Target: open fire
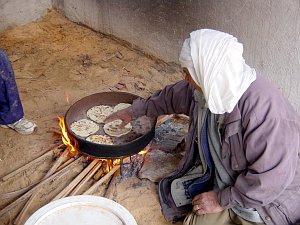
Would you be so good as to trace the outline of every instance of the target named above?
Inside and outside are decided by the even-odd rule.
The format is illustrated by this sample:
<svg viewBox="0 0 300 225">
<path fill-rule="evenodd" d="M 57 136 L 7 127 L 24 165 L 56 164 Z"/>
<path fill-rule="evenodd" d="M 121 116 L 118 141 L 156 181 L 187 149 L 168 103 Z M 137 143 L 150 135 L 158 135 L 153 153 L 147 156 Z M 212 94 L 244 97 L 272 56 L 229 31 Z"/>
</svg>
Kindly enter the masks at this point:
<svg viewBox="0 0 300 225">
<path fill-rule="evenodd" d="M 14 224 L 23 224 L 30 214 L 34 205 L 35 200 L 45 188 L 45 186 L 50 187 L 53 183 L 53 181 L 62 179 L 77 170 L 81 168 L 80 172 L 76 176 L 65 188 L 61 185 L 59 193 L 55 192 L 51 195 L 51 201 L 65 197 L 82 194 L 86 194 L 90 195 L 95 193 L 100 186 L 104 187 L 105 191 L 103 196 L 109 198 L 109 193 L 112 188 L 122 177 L 122 171 L 125 170 L 126 176 L 132 176 L 140 169 L 143 163 L 144 157 L 147 152 L 147 147 L 136 155 L 124 158 L 110 159 L 104 159 L 94 158 L 85 155 L 80 152 L 78 143 L 72 136 L 68 134 L 63 117 L 59 117 L 59 124 L 61 131 L 61 137 L 63 144 L 58 143 L 42 155 L 7 175 L 1 178 L 4 181 L 14 178 L 15 175 L 23 172 L 32 166 L 34 166 L 47 158 L 56 156 L 55 160 L 46 174 L 42 179 L 20 190 L 0 195 L 2 199 L 9 198 L 16 199 L 0 210 L 0 217 L 6 214 L 21 204 L 26 203 L 14 220 Z M 43 195 L 47 195 L 51 194 L 49 193 Z"/>
<path fill-rule="evenodd" d="M 65 125 L 64 119 L 65 118 L 60 116 L 59 118 L 58 116 L 59 121 L 59 125 L 62 133 L 62 140 L 64 144 L 70 152 L 71 155 L 74 156 L 78 155 L 79 154 L 78 147 L 78 142 L 73 138 L 69 136 Z"/>
<path fill-rule="evenodd" d="M 59 121 L 59 125 L 61 130 L 61 135 L 62 141 L 66 147 L 66 148 L 70 153 L 71 156 L 77 158 L 80 154 L 80 153 L 78 149 L 79 147 L 77 140 L 70 135 L 69 135 L 67 130 L 66 127 L 64 117 L 60 116 L 59 118 L 58 116 Z M 114 166 L 121 165 L 122 167 L 123 161 L 128 161 L 128 158 L 131 160 L 131 156 L 129 157 L 120 159 L 112 159 L 114 160 L 108 159 L 100 159 L 102 166 L 97 172 L 94 177 L 95 180 L 97 180 L 102 176 L 110 171 L 111 171 Z M 147 146 L 146 148 L 142 150 L 137 154 L 139 155 L 143 155 L 147 153 Z M 95 159 L 91 157 L 90 157 L 89 158 L 91 161 Z M 98 175 L 101 174 L 101 176 Z"/>
</svg>

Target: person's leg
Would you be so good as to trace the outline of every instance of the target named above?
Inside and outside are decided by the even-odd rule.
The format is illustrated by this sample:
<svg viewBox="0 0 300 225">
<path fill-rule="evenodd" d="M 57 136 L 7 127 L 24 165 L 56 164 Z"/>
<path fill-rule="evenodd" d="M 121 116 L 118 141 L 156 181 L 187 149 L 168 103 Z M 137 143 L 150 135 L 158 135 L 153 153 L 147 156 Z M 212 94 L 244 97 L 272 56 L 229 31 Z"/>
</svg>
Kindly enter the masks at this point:
<svg viewBox="0 0 300 225">
<path fill-rule="evenodd" d="M 229 215 L 231 219 L 233 222 L 233 224 L 244 225 L 264 225 L 264 223 L 255 223 L 247 221 L 240 217 L 231 210 L 229 210 Z"/>
<path fill-rule="evenodd" d="M 24 114 L 18 91 L 17 85 L 16 85 L 14 73 L 10 62 L 5 52 L 0 48 L 0 124 L 3 125 L 11 124 L 23 118 Z"/>
<path fill-rule="evenodd" d="M 262 225 L 264 224 L 255 223 L 247 221 L 243 219 L 238 216 L 231 210 L 225 210 L 219 213 L 200 215 L 196 215 L 193 213 L 187 215 L 183 223 L 183 225 Z"/>
<path fill-rule="evenodd" d="M 225 210 L 219 213 L 207 214 L 201 215 L 197 215 L 193 213 L 187 215 L 183 223 L 183 225 L 225 225 L 232 225 L 228 211 L 229 210 Z"/>
<path fill-rule="evenodd" d="M 10 128 L 22 134 L 31 134 L 36 130 L 37 126 L 35 123 L 24 118 L 24 113 L 17 86 L 12 66 L 5 52 L 0 48 L 0 127 L 5 128 Z"/>
</svg>

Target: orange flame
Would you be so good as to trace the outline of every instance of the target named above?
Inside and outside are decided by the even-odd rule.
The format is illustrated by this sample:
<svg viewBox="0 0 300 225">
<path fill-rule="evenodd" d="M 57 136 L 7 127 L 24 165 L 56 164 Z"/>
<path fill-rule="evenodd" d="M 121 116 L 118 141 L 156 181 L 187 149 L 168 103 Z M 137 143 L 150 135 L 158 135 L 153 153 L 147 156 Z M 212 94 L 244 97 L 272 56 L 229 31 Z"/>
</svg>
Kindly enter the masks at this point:
<svg viewBox="0 0 300 225">
<path fill-rule="evenodd" d="M 137 154 L 142 155 L 143 155 L 147 153 L 150 148 L 150 145 L 147 145 L 147 146 Z"/>
<path fill-rule="evenodd" d="M 121 159 L 117 159 L 113 160 L 113 166 L 120 165 L 121 163 Z"/>
<path fill-rule="evenodd" d="M 137 154 L 141 155 L 145 154 L 149 151 L 146 149 L 142 150 Z"/>
<path fill-rule="evenodd" d="M 73 138 L 69 136 L 65 125 L 64 117 L 58 117 L 59 121 L 59 125 L 61 129 L 62 133 L 62 140 L 65 145 L 66 145 L 69 150 L 70 153 L 74 156 L 78 155 L 79 153 L 77 149 L 78 149 L 78 142 Z"/>
<path fill-rule="evenodd" d="M 72 156 L 75 156 L 79 154 L 78 147 L 78 142 L 72 137 L 68 135 L 68 132 L 66 128 L 64 117 L 60 116 L 58 117 L 59 121 L 59 125 L 61 129 L 62 135 L 62 140 L 65 146 L 66 144 L 67 148 Z M 114 166 L 122 164 L 121 163 L 121 159 L 117 159 L 111 160 L 102 159 L 103 162 L 106 162 L 105 170 L 104 168 L 105 173 L 108 173 Z M 142 155 L 143 155 L 147 153 L 150 147 L 148 146 L 147 146 L 137 154 Z"/>
</svg>

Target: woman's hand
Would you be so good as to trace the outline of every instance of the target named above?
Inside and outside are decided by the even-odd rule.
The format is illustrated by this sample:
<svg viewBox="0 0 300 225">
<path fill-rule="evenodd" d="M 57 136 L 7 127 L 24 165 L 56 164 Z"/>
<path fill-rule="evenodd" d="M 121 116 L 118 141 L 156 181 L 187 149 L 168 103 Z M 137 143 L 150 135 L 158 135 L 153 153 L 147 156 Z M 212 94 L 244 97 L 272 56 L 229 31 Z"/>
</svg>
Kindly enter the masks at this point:
<svg viewBox="0 0 300 225">
<path fill-rule="evenodd" d="M 122 120 L 122 125 L 121 123 L 120 128 L 124 128 L 125 125 L 132 121 L 133 117 L 132 115 L 132 111 L 131 107 L 129 107 L 122 110 L 116 112 L 110 115 L 106 118 L 104 122 L 107 123 L 118 119 L 121 120 Z"/>
<path fill-rule="evenodd" d="M 211 213 L 216 213 L 220 212 L 224 210 L 220 205 L 218 200 L 217 193 L 212 191 L 208 192 L 205 192 L 198 195 L 194 197 L 194 198 L 192 201 L 193 208 L 193 212 L 198 215 L 206 214 Z"/>
</svg>

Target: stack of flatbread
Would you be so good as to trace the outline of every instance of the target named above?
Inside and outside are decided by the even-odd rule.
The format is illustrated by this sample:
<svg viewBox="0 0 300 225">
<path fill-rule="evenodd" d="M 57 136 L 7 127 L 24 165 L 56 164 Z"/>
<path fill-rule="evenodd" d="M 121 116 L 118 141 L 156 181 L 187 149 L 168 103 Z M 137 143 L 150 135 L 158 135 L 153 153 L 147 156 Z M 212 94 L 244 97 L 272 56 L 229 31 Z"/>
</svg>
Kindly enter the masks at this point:
<svg viewBox="0 0 300 225">
<path fill-rule="evenodd" d="M 87 119 L 82 119 L 74 122 L 70 125 L 70 129 L 77 135 L 81 137 L 86 137 L 97 132 L 99 129 L 100 128 L 99 125 L 92 121 Z"/>
<path fill-rule="evenodd" d="M 109 145 L 113 144 L 112 139 L 108 136 L 120 137 L 130 132 L 133 126 L 129 123 L 123 128 L 119 128 L 123 121 L 119 120 L 115 120 L 104 125 L 103 129 L 107 135 L 96 134 L 100 128 L 99 124 L 103 124 L 106 118 L 111 114 L 131 106 L 131 104 L 125 103 L 119 103 L 113 107 L 106 105 L 101 105 L 95 106 L 89 109 L 86 114 L 89 119 L 82 119 L 74 122 L 70 125 L 70 129 L 77 135 L 81 137 L 85 137 L 87 141 L 100 144 L 109 144 Z"/>
<path fill-rule="evenodd" d="M 131 131 L 132 127 L 131 123 L 128 123 L 125 127 L 121 128 L 120 127 L 121 123 L 122 125 L 122 120 L 115 120 L 106 124 L 105 124 L 103 128 L 105 133 L 111 136 L 118 137 L 120 137 L 124 135 L 129 133 Z"/>
<path fill-rule="evenodd" d="M 129 107 L 132 105 L 128 103 L 120 103 L 116 105 L 115 106 L 113 110 L 113 112 L 116 112 Z"/>
</svg>

